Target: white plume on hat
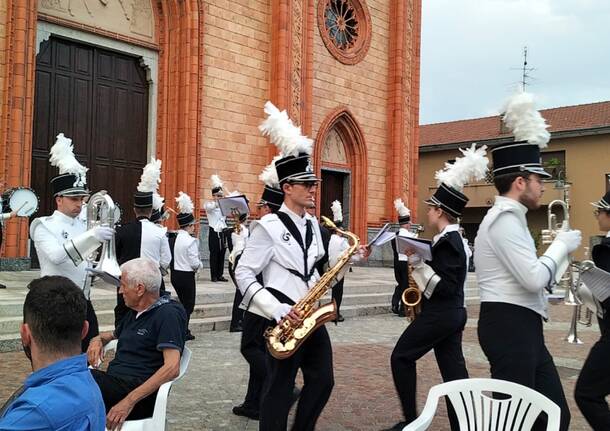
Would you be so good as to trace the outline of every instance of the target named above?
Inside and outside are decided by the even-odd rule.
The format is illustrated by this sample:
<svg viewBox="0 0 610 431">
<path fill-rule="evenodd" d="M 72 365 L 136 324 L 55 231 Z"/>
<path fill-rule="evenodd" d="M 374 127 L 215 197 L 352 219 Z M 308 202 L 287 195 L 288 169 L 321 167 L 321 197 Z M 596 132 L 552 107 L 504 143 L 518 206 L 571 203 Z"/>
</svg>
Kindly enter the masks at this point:
<svg viewBox="0 0 610 431">
<path fill-rule="evenodd" d="M 154 193 L 153 191 L 153 210 L 155 210 L 160 211 L 164 204 L 164 198 L 158 194 L 159 193 L 155 191 Z"/>
<path fill-rule="evenodd" d="M 279 189 L 279 180 L 275 164 L 276 161 L 282 158 L 282 155 L 278 155 L 273 158 L 271 163 L 265 167 L 261 173 L 258 178 L 267 186 Z"/>
<path fill-rule="evenodd" d="M 459 149 L 463 156 L 455 159 L 454 164 L 445 163 L 445 167 L 435 173 L 438 187 L 443 183 L 461 192 L 465 184 L 472 181 L 478 181 L 484 179 L 487 172 L 489 160 L 486 154 L 487 145 L 477 148 L 474 142 L 469 149 Z"/>
<path fill-rule="evenodd" d="M 178 197 L 174 199 L 177 202 L 178 212 L 184 214 L 192 214 L 194 210 L 194 205 L 192 200 L 190 196 L 184 192 L 180 191 Z"/>
<path fill-rule="evenodd" d="M 72 139 L 65 137 L 63 133 L 59 133 L 56 138 L 56 143 L 50 148 L 50 163 L 59 169 L 59 174 L 72 174 L 78 178 L 73 187 L 81 187 L 86 185 L 86 173 L 89 169 L 79 163 L 75 157 L 73 150 Z"/>
<path fill-rule="evenodd" d="M 338 222 L 342 222 L 343 220 L 342 209 L 342 205 L 340 201 L 336 200 L 334 200 L 331 205 L 331 210 L 333 214 L 333 221 Z"/>
<path fill-rule="evenodd" d="M 547 129 L 549 127 L 544 119 L 534 106 L 534 98 L 532 94 L 521 91 L 508 98 L 503 110 L 504 113 L 502 118 L 504 123 L 511 131 L 514 135 L 516 141 L 528 141 L 530 144 L 537 145 L 541 148 L 546 148 L 550 138 L 550 134 Z"/>
<path fill-rule="evenodd" d="M 410 215 L 410 211 L 406 206 L 401 198 L 398 198 L 394 200 L 394 206 L 398 213 L 400 217 L 409 217 Z"/>
<path fill-rule="evenodd" d="M 143 172 L 140 179 L 137 189 L 140 192 L 156 192 L 158 188 L 161 181 L 161 160 L 156 159 L 153 157 L 151 157 L 151 161 L 143 168 Z"/>
<path fill-rule="evenodd" d="M 212 188 L 218 188 L 222 189 L 224 185 L 223 184 L 222 180 L 220 178 L 217 174 L 212 174 L 214 175 L 211 175 Z"/>
<path fill-rule="evenodd" d="M 282 157 L 292 156 L 296 156 L 300 153 L 304 153 L 311 155 L 313 148 L 313 140 L 301 134 L 301 128 L 294 125 L 292 121 L 288 116 L 286 111 L 281 111 L 268 100 L 264 106 L 264 112 L 269 116 L 259 125 L 259 129 L 264 136 L 269 136 L 270 140 L 278 149 Z"/>
</svg>

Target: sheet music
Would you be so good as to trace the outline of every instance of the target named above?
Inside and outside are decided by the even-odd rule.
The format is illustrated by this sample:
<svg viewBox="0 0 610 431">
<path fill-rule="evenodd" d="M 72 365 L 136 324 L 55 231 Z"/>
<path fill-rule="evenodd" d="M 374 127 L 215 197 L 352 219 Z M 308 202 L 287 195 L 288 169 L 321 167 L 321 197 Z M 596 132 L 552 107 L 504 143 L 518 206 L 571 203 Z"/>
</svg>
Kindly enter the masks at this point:
<svg viewBox="0 0 610 431">
<path fill-rule="evenodd" d="M 581 273 L 581 281 L 588 287 L 595 298 L 601 302 L 605 301 L 610 295 L 610 273 L 596 267 L 593 267 Z"/>
<path fill-rule="evenodd" d="M 418 255 L 424 260 L 428 261 L 432 260 L 432 251 L 431 253 L 432 244 L 431 240 L 417 238 L 411 237 L 407 237 L 398 235 L 397 238 L 399 247 L 401 251 L 408 247 L 413 248 Z"/>
<path fill-rule="evenodd" d="M 376 246 L 380 246 L 394 238 L 395 234 L 388 232 L 390 228 L 390 224 L 386 223 L 380 230 L 374 238 L 368 243 L 368 247 Z M 389 235 L 389 239 L 388 237 L 387 233 Z"/>
</svg>

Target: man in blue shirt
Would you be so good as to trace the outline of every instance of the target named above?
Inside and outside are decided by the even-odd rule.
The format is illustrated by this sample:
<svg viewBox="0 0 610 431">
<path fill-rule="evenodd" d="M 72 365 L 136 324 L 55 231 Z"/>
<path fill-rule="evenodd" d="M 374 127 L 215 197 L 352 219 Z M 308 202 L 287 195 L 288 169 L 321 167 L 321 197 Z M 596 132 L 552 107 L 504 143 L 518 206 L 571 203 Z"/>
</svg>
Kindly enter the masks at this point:
<svg viewBox="0 0 610 431">
<path fill-rule="evenodd" d="M 89 363 L 94 366 L 98 365 L 102 354 L 103 346 L 113 339 L 118 339 L 117 351 L 114 359 L 109 364 L 107 373 L 93 368 L 91 372 L 101 390 L 107 412 L 107 426 L 109 430 L 119 429 L 126 419 L 140 419 L 152 416 L 157 392 L 161 385 L 176 378 L 179 374 L 180 366 L 180 357 L 185 344 L 186 322 L 186 312 L 182 305 L 166 297 L 159 297 L 161 276 L 157 262 L 147 258 L 137 258 L 124 263 L 121 267 L 120 292 L 130 310 L 122 319 L 114 332 L 103 333 L 91 340 L 88 351 Z"/>
<path fill-rule="evenodd" d="M 100 391 L 88 369 L 86 355 L 81 353 L 81 341 L 88 332 L 88 323 L 86 319 L 87 303 L 82 291 L 70 280 L 61 276 L 45 276 L 30 283 L 24 306 L 24 321 L 20 330 L 24 351 L 32 365 L 33 373 L 26 380 L 24 384 L 7 402 L 0 410 L 0 430 L 22 430 L 101 431 L 105 430 L 105 419 L 104 404 Z"/>
</svg>

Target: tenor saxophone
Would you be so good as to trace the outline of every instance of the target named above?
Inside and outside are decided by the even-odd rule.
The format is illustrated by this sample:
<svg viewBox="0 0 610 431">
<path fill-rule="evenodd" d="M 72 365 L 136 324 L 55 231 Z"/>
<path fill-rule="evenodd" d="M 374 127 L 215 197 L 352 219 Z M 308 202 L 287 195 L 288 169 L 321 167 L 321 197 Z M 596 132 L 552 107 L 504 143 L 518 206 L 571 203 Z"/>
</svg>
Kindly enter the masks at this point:
<svg viewBox="0 0 610 431">
<path fill-rule="evenodd" d="M 266 342 L 268 350 L 275 359 L 284 359 L 292 356 L 307 338 L 320 326 L 336 318 L 336 305 L 334 300 L 327 304 L 317 307 L 317 303 L 328 290 L 340 271 L 349 263 L 351 256 L 357 252 L 360 242 L 359 237 L 350 232 L 337 228 L 332 221 L 323 216 L 322 220 L 336 234 L 348 239 L 349 247 L 341 256 L 333 267 L 326 271 L 317 282 L 300 301 L 295 304 L 292 308 L 301 318 L 298 324 L 294 325 L 290 320 L 285 317 L 274 327 L 270 327 L 265 334 Z"/>
</svg>

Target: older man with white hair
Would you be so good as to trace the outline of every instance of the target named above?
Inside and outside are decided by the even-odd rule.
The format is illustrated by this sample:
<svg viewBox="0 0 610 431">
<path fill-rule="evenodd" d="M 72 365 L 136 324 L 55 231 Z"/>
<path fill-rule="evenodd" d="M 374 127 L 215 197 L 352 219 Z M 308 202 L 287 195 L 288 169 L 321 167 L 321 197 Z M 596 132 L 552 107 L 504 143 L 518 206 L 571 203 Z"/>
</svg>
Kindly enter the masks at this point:
<svg viewBox="0 0 610 431">
<path fill-rule="evenodd" d="M 120 292 L 130 310 L 114 331 L 103 333 L 91 340 L 88 351 L 88 360 L 93 367 L 98 365 L 102 356 L 103 346 L 114 339 L 119 339 L 115 357 L 110 363 L 106 372 L 95 369 L 91 371 L 102 393 L 107 413 L 107 428 L 111 430 L 119 429 L 125 420 L 140 419 L 152 416 L 157 391 L 162 384 L 176 378 L 179 373 L 180 357 L 185 343 L 186 321 L 186 312 L 181 304 L 167 297 L 159 297 L 161 275 L 157 263 L 147 258 L 135 258 L 121 265 L 121 275 Z"/>
</svg>

